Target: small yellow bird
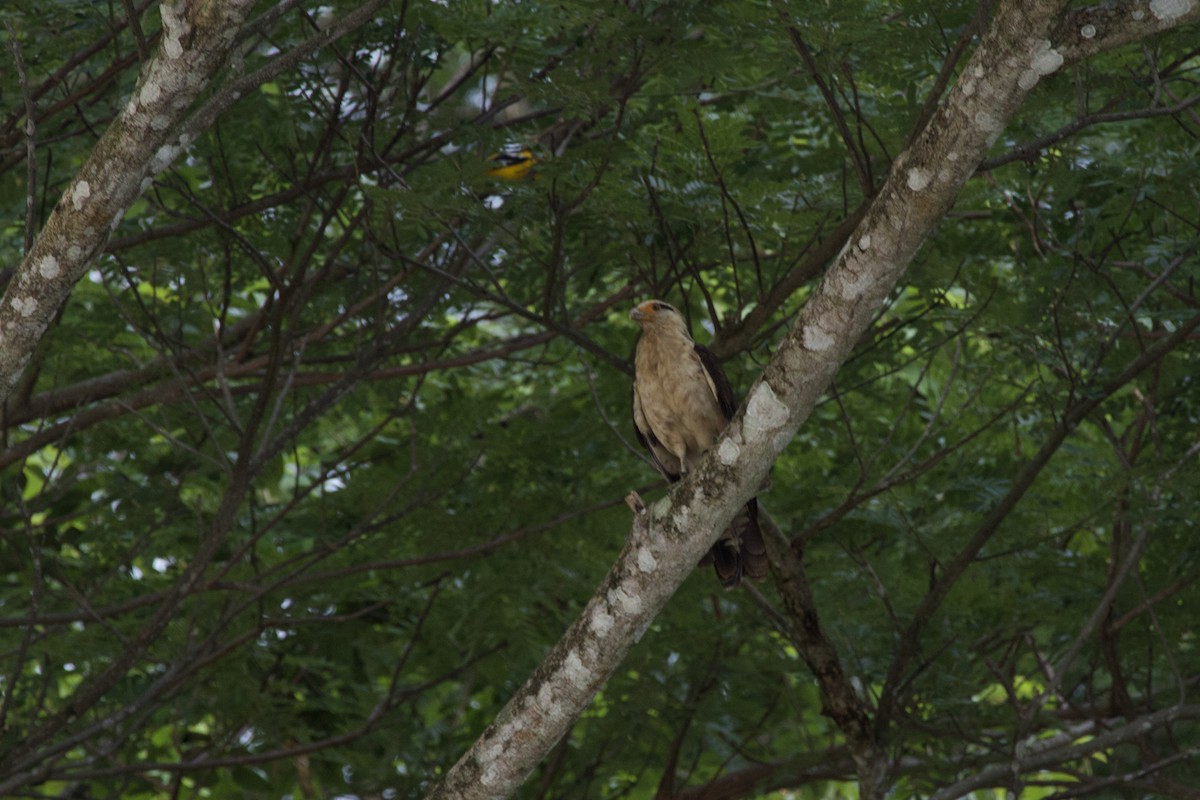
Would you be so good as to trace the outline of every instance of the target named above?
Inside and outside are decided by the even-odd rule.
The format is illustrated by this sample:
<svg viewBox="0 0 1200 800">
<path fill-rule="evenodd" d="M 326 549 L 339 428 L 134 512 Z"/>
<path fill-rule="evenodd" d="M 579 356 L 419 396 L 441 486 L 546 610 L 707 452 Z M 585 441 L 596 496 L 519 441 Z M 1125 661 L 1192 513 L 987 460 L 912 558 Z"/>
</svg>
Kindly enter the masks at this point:
<svg viewBox="0 0 1200 800">
<path fill-rule="evenodd" d="M 533 170 L 538 160 L 530 149 L 519 145 L 509 145 L 488 157 L 488 162 L 494 162 L 498 165 L 488 169 L 486 174 L 507 181 L 517 181 L 525 179 L 530 176 L 537 177 Z"/>
</svg>

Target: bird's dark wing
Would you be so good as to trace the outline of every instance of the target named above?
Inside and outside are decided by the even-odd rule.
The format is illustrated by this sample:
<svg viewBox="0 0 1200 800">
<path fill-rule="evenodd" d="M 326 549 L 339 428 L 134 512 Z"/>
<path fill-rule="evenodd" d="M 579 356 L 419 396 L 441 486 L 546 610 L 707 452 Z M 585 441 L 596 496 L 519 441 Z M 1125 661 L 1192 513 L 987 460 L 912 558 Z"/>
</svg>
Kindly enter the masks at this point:
<svg viewBox="0 0 1200 800">
<path fill-rule="evenodd" d="M 700 344 L 695 344 L 694 349 L 715 388 L 718 403 L 726 420 L 731 420 L 737 409 L 737 402 L 731 385 L 720 363 L 712 351 Z"/>
<path fill-rule="evenodd" d="M 633 425 L 638 442 L 649 452 L 655 465 L 663 476 L 670 482 L 678 481 L 681 473 L 679 460 L 664 447 L 647 424 L 642 412 L 636 384 L 633 389 L 632 408 Z"/>
</svg>

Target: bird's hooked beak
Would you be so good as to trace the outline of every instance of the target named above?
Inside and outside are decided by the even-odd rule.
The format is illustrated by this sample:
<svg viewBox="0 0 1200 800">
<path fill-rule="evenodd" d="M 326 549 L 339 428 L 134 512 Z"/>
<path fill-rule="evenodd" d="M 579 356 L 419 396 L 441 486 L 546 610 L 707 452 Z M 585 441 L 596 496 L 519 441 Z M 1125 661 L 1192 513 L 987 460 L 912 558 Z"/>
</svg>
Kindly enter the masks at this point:
<svg viewBox="0 0 1200 800">
<path fill-rule="evenodd" d="M 653 315 L 653 310 L 650 302 L 646 302 L 632 308 L 629 313 L 629 319 L 640 322 L 650 319 Z"/>
</svg>

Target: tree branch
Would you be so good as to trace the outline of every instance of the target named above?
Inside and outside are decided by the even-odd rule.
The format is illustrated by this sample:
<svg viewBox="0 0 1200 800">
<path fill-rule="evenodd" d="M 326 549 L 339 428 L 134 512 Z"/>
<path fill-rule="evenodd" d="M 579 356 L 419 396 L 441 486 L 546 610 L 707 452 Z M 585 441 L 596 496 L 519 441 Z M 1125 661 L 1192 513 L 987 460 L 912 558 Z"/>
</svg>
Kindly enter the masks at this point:
<svg viewBox="0 0 1200 800">
<path fill-rule="evenodd" d="M 1015 755 L 1010 759 L 975 770 L 972 776 L 939 790 L 932 795 L 931 800 L 953 800 L 985 787 L 1010 787 L 1012 774 L 1042 769 L 1049 769 L 1129 742 L 1144 734 L 1157 730 L 1176 722 L 1200 719 L 1200 705 L 1181 705 L 1141 716 L 1115 728 L 1100 721 L 1075 730 L 1047 738 L 1034 737 L 1017 748 Z"/>
<path fill-rule="evenodd" d="M 921 245 L 955 201 L 960 190 L 1035 83 L 1026 73 L 1041 77 L 1062 65 L 1047 49 L 1049 29 L 1066 3 L 1062 0 L 1004 3 L 941 109 L 912 146 L 898 158 L 881 191 L 754 387 L 724 436 L 686 480 L 675 485 L 668 496 L 637 517 L 624 550 L 583 613 L 477 741 L 429 794 L 428 799 L 508 797 L 563 735 L 742 504 L 755 494 L 774 460 L 810 413 Z"/>
<path fill-rule="evenodd" d="M 179 149 L 166 146 L 172 131 L 227 57 L 229 44 L 253 4 L 253 0 L 233 0 L 224 3 L 162 4 L 163 32 L 153 59 L 144 67 L 133 96 L 105 133 L 59 201 L 35 243 L 18 268 L 0 304 L 0 402 L 8 398 L 44 332 L 134 200 L 144 191 L 145 182 L 170 164 Z"/>
</svg>

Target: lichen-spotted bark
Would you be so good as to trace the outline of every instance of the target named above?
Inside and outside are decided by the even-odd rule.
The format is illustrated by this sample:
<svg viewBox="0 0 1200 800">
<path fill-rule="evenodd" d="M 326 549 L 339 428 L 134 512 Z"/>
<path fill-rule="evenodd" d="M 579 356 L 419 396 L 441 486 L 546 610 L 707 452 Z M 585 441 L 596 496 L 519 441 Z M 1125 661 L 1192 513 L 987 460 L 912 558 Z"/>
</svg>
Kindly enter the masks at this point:
<svg viewBox="0 0 1200 800">
<path fill-rule="evenodd" d="M 144 67 L 126 106 L 107 129 L 63 195 L 10 282 L 0 304 L 0 403 L 8 398 L 44 332 L 134 200 L 142 193 L 150 178 L 167 167 L 180 150 L 171 143 L 172 132 L 225 59 L 254 0 L 175 0 L 161 4 L 163 28 L 158 48 Z"/>
<path fill-rule="evenodd" d="M 625 549 L 580 616 L 469 751 L 428 797 L 433 798 L 503 798 L 509 796 L 571 725 L 619 663 L 732 517 L 732 510 L 721 519 L 717 498 L 678 490 L 637 516 Z M 696 513 L 718 522 L 711 537 L 697 537 L 682 524 L 678 508 L 685 504 Z"/>
<path fill-rule="evenodd" d="M 1068 65 L 1106 50 L 1138 41 L 1167 30 L 1200 21 L 1200 0 L 1120 0 L 1119 2 L 1099 3 L 1073 9 L 1062 15 L 1051 37 Z"/>
<path fill-rule="evenodd" d="M 1008 0 L 1000 4 L 990 26 L 937 114 L 897 161 L 866 214 L 748 396 L 748 402 L 700 466 L 647 513 L 636 517 L 629 542 L 582 615 L 482 736 L 432 790 L 428 799 L 508 798 L 572 724 L 739 507 L 756 492 L 774 460 L 809 414 L 924 240 L 933 231 L 1028 93 L 1065 63 L 1051 31 L 1063 15 L 1067 0 Z M 833 653 L 823 653 L 819 662 L 826 677 L 822 689 L 845 726 L 859 772 L 861 797 L 881 797 L 890 783 L 886 751 Z M 809 596 L 797 596 L 788 603 L 800 626 L 816 625 Z M 638 573 L 642 561 L 656 566 L 649 574 Z"/>
</svg>

